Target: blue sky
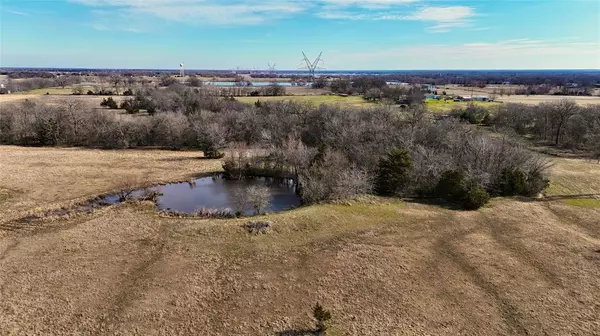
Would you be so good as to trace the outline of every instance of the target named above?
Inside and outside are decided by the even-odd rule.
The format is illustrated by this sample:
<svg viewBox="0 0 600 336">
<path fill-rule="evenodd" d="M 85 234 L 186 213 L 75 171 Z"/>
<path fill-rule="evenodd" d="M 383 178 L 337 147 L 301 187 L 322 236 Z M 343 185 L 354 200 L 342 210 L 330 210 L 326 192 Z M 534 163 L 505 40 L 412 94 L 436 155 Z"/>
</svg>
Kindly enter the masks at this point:
<svg viewBox="0 0 600 336">
<path fill-rule="evenodd" d="M 441 0 L 0 0 L 0 66 L 135 68 L 176 68 L 181 61 L 190 69 L 266 68 L 268 63 L 277 63 L 277 69 L 295 69 L 299 66 L 302 50 L 312 57 L 323 51 L 324 66 L 330 70 L 360 69 L 600 69 L 600 0 L 479 0 L 475 1 Z"/>
</svg>

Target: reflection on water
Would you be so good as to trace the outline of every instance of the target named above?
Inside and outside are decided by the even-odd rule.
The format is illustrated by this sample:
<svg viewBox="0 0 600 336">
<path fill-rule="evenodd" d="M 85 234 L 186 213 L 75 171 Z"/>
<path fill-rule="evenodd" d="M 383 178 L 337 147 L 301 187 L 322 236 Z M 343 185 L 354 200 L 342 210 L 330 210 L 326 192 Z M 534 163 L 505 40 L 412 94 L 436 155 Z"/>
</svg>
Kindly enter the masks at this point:
<svg viewBox="0 0 600 336">
<path fill-rule="evenodd" d="M 255 185 L 268 187 L 271 195 L 270 202 L 266 212 L 276 212 L 290 209 L 300 205 L 300 198 L 296 195 L 295 186 L 292 180 L 286 179 L 257 178 L 242 180 L 227 180 L 217 176 L 199 178 L 189 182 L 176 183 L 154 187 L 161 195 L 157 200 L 157 209 L 187 214 L 192 214 L 199 209 L 231 209 L 234 213 L 235 207 L 232 200 L 235 190 Z M 102 201 L 113 204 L 119 202 L 118 196 L 107 196 Z M 244 210 L 244 215 L 251 215 L 255 212 L 250 208 Z M 134 197 L 139 197 L 143 191 L 134 192 Z"/>
<path fill-rule="evenodd" d="M 171 211 L 179 214 L 196 215 L 197 210 L 204 209 L 204 214 L 210 213 L 217 217 L 229 217 L 222 214 L 233 215 L 236 209 L 233 203 L 234 193 L 241 188 L 247 188 L 251 186 L 266 186 L 270 192 L 270 205 L 264 209 L 268 212 L 277 212 L 291 209 L 300 205 L 300 198 L 296 195 L 296 184 L 290 179 L 257 178 L 242 180 L 225 180 L 219 175 L 215 176 L 199 178 L 188 182 L 176 183 L 150 188 L 161 195 L 156 199 L 157 209 L 161 211 Z M 47 211 L 42 214 L 30 216 L 21 219 L 22 222 L 33 222 L 48 217 L 63 216 L 75 213 L 91 213 L 96 209 L 123 202 L 117 194 L 97 198 L 85 203 L 76 205 L 70 208 Z M 148 199 L 148 189 L 140 189 L 131 194 L 131 199 Z M 255 215 L 254 209 L 248 207 L 242 213 L 247 216 Z"/>
</svg>

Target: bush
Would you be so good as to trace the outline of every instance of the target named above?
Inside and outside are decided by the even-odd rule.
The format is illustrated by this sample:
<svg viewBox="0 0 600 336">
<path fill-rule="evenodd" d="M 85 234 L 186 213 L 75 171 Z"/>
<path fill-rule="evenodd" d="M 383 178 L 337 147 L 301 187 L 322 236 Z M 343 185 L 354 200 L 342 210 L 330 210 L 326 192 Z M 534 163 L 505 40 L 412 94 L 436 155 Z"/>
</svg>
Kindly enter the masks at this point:
<svg viewBox="0 0 600 336">
<path fill-rule="evenodd" d="M 527 174 L 526 187 L 521 195 L 525 196 L 532 197 L 537 195 L 547 188 L 549 185 L 549 180 L 539 171 L 532 171 Z"/>
<path fill-rule="evenodd" d="M 488 110 L 483 107 L 470 103 L 467 108 L 463 109 L 457 109 L 453 110 L 450 114 L 458 118 L 471 124 L 481 124 L 485 121 L 489 123 L 491 122 Z"/>
<path fill-rule="evenodd" d="M 317 154 L 309 168 L 303 170 L 299 173 L 298 190 L 304 204 L 310 204 L 325 201 L 344 199 L 371 192 L 372 190 L 372 182 L 367 172 L 349 163 L 348 159 L 340 153 L 326 149 Z"/>
<path fill-rule="evenodd" d="M 100 104 L 102 106 L 107 107 L 111 109 L 117 109 L 119 108 L 117 102 L 111 97 L 107 98 L 109 99 L 104 98 Z"/>
<path fill-rule="evenodd" d="M 518 169 L 504 169 L 501 174 L 498 180 L 493 186 L 493 190 L 494 194 L 502 196 L 508 196 L 523 195 L 527 187 L 527 178 L 525 173 Z"/>
<path fill-rule="evenodd" d="M 375 185 L 375 190 L 377 194 L 385 196 L 391 196 L 395 195 L 408 185 L 410 178 L 410 172 L 412 165 L 410 154 L 407 149 L 394 149 L 384 157 L 380 159 L 377 174 Z"/>
<path fill-rule="evenodd" d="M 220 159 L 224 158 L 225 154 L 215 149 L 209 149 L 204 151 L 204 157 L 208 158 L 209 159 Z"/>
<path fill-rule="evenodd" d="M 486 190 L 478 183 L 466 177 L 465 173 L 460 170 L 451 170 L 443 173 L 435 188 L 434 195 L 454 204 L 459 205 L 466 210 L 476 210 L 483 206 L 489 201 L 490 197 Z"/>
<path fill-rule="evenodd" d="M 549 182 L 539 171 L 533 171 L 526 173 L 519 169 L 504 169 L 502 172 L 498 180 L 493 187 L 493 194 L 501 196 L 514 196 L 518 195 L 532 197 L 541 192 L 548 187 Z"/>
<path fill-rule="evenodd" d="M 313 309 L 313 316 L 316 321 L 316 329 L 317 335 L 321 335 L 324 334 L 328 327 L 328 323 L 331 319 L 331 312 L 325 309 L 317 302 L 314 308 Z"/>
<path fill-rule="evenodd" d="M 468 210 L 476 210 L 482 207 L 489 202 L 490 196 L 486 190 L 479 184 L 473 181 L 469 181 L 466 185 L 465 191 L 460 201 L 461 208 Z"/>
<path fill-rule="evenodd" d="M 242 225 L 242 226 L 248 233 L 257 235 L 260 234 L 267 234 L 269 231 L 272 225 L 272 223 L 267 221 L 257 221 L 253 222 L 248 222 Z"/>
</svg>

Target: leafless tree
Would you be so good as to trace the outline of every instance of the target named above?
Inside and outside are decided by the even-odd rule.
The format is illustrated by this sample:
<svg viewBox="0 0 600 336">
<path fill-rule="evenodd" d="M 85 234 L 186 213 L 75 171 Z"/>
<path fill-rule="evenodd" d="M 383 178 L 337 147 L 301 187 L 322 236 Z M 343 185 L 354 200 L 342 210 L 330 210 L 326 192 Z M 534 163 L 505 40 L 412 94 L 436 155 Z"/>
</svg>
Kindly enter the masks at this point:
<svg viewBox="0 0 600 336">
<path fill-rule="evenodd" d="M 557 147 L 559 145 L 559 141 L 565 126 L 570 117 L 574 115 L 579 109 L 575 101 L 571 100 L 564 100 L 558 103 L 550 105 L 548 107 L 550 114 L 550 123 L 554 131 L 554 143 Z"/>
<path fill-rule="evenodd" d="M 122 83 L 123 83 L 123 79 L 121 75 L 115 74 L 116 75 L 111 75 L 109 78 L 109 80 L 115 90 L 116 94 L 119 95 L 119 89 Z"/>
<path fill-rule="evenodd" d="M 67 76 L 63 75 L 56 77 L 55 81 L 57 85 L 64 89 L 69 83 L 69 79 Z"/>
<path fill-rule="evenodd" d="M 260 215 L 264 214 L 270 203 L 271 195 L 269 188 L 264 186 L 253 185 L 249 187 L 245 190 L 247 197 L 256 214 Z"/>
</svg>

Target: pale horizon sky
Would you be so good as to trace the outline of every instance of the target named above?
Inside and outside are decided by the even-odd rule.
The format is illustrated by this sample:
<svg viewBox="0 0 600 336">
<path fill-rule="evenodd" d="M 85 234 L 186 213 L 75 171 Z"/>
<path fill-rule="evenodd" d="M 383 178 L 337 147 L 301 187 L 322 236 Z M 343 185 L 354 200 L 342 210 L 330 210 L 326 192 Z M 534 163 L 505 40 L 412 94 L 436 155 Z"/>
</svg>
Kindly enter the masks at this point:
<svg viewBox="0 0 600 336">
<path fill-rule="evenodd" d="M 600 1 L 592 0 L 476 0 L 221 0 L 0 0 L 0 67 L 114 68 L 151 69 L 176 69 L 181 61 L 189 69 L 266 69 L 268 63 L 277 63 L 277 69 L 294 70 L 300 66 L 303 50 L 312 58 L 323 52 L 324 68 L 332 71 L 349 69 L 362 70 L 541 69 L 600 69 Z"/>
</svg>

